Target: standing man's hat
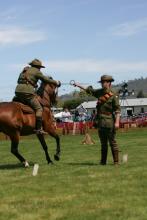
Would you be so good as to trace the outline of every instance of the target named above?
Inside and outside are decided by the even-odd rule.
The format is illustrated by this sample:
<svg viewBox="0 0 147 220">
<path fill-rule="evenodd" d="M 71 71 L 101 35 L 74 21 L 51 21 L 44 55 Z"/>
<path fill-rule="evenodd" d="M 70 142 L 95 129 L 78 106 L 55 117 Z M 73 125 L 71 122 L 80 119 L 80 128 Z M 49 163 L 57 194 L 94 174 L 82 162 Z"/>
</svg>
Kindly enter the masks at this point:
<svg viewBox="0 0 147 220">
<path fill-rule="evenodd" d="M 37 66 L 43 68 L 45 68 L 45 66 L 43 66 L 41 61 L 37 59 L 32 60 L 29 64 L 29 65 L 33 66 Z"/>
<path fill-rule="evenodd" d="M 106 75 L 102 75 L 104 76 L 101 76 L 101 80 L 98 82 L 100 83 L 104 81 L 113 82 L 115 80 L 111 77 L 113 76 Z"/>
</svg>

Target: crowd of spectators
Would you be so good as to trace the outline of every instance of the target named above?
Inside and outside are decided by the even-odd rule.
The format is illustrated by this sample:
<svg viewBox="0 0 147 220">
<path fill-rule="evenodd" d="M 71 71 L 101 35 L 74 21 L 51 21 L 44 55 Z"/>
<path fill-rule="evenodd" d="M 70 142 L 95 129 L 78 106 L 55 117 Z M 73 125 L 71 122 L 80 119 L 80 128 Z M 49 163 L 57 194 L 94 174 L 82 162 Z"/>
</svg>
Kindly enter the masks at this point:
<svg viewBox="0 0 147 220">
<path fill-rule="evenodd" d="M 87 127 L 89 124 L 87 123 L 93 122 L 94 119 L 96 114 L 95 111 L 95 110 L 90 114 L 83 110 L 84 111 L 75 110 L 74 112 L 70 112 L 68 108 L 64 108 L 63 112 L 60 113 L 60 117 L 56 119 L 57 123 L 59 122 L 62 126 L 62 134 L 64 135 L 68 135 L 72 129 L 72 133 L 73 135 L 77 133 L 77 132 L 81 134 L 85 134 Z"/>
</svg>

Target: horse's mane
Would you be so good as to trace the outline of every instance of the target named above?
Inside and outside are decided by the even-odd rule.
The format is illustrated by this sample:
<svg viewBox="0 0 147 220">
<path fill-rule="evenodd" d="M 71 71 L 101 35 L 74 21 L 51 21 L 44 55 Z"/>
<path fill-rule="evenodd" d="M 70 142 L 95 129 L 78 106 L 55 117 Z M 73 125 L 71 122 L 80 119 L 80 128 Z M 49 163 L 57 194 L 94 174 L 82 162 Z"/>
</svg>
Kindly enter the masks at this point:
<svg viewBox="0 0 147 220">
<path fill-rule="evenodd" d="M 38 95 L 42 98 L 43 98 L 44 90 L 45 90 L 45 86 L 48 84 L 50 86 L 50 90 L 49 95 L 51 105 L 55 105 L 57 101 L 56 99 L 57 95 L 56 91 L 55 93 L 55 89 L 56 88 L 52 87 L 52 84 L 46 83 L 42 81 L 38 89 L 37 90 L 37 95 Z M 52 79 L 54 78 L 50 77 L 48 78 Z"/>
<path fill-rule="evenodd" d="M 42 97 L 44 90 L 44 88 L 47 83 L 46 83 L 42 81 L 40 84 L 39 88 L 37 90 L 37 94 Z M 46 76 L 50 79 L 54 79 L 50 76 Z"/>
</svg>

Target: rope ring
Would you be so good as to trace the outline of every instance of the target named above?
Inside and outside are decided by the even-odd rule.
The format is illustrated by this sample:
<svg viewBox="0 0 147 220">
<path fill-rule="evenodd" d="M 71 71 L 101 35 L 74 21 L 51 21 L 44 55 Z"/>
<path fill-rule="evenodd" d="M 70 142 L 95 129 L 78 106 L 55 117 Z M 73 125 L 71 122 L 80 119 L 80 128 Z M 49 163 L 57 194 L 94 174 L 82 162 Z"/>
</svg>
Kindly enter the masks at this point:
<svg viewBox="0 0 147 220">
<path fill-rule="evenodd" d="M 76 83 L 75 80 L 71 80 L 69 83 L 70 85 L 75 86 Z"/>
</svg>

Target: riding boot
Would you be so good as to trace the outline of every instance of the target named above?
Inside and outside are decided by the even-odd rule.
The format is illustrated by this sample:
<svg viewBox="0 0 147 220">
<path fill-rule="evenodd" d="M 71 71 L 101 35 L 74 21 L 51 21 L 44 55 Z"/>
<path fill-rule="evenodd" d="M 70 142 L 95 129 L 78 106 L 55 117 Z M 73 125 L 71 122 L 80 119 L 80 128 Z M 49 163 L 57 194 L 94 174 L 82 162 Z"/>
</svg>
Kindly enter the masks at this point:
<svg viewBox="0 0 147 220">
<path fill-rule="evenodd" d="M 36 129 L 35 130 L 36 134 L 47 134 L 47 132 L 45 132 L 42 128 L 42 118 L 40 117 L 36 117 Z"/>
<path fill-rule="evenodd" d="M 119 163 L 119 151 L 117 150 L 112 150 L 112 154 L 114 163 L 114 165 L 118 165 Z"/>
<path fill-rule="evenodd" d="M 108 152 L 107 148 L 105 148 L 101 150 L 101 157 L 100 164 L 102 165 L 106 165 L 107 157 L 107 150 Z"/>
</svg>

